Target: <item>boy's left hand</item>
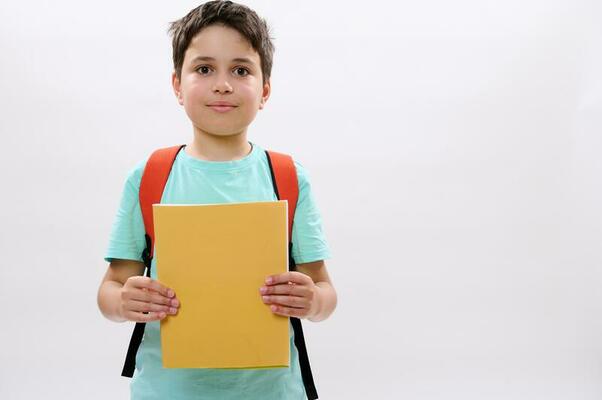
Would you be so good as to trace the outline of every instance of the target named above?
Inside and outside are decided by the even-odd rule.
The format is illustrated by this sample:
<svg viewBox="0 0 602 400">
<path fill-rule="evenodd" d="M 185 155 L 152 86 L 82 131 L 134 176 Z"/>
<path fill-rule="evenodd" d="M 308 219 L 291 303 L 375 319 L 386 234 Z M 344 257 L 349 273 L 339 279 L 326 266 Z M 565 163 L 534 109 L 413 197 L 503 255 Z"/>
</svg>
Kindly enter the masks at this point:
<svg viewBox="0 0 602 400">
<path fill-rule="evenodd" d="M 317 300 L 317 292 L 319 288 L 308 275 L 294 271 L 290 271 L 283 274 L 268 276 L 265 281 L 265 285 L 260 288 L 260 293 L 265 304 L 269 305 L 273 313 L 284 316 L 288 316 L 300 318 L 308 318 L 314 315 L 318 307 Z"/>
</svg>

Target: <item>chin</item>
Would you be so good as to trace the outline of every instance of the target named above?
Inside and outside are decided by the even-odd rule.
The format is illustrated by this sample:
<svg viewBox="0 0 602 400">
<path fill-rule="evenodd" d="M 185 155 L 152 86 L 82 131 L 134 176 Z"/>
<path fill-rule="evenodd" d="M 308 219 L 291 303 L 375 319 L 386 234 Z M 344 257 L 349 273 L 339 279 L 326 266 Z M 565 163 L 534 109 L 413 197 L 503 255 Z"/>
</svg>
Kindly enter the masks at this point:
<svg viewBox="0 0 602 400">
<path fill-rule="evenodd" d="M 239 134 L 244 131 L 244 127 L 232 127 L 232 128 L 221 126 L 205 126 L 201 124 L 195 124 L 196 128 L 210 135 L 214 136 L 223 137 L 234 136 Z"/>
</svg>

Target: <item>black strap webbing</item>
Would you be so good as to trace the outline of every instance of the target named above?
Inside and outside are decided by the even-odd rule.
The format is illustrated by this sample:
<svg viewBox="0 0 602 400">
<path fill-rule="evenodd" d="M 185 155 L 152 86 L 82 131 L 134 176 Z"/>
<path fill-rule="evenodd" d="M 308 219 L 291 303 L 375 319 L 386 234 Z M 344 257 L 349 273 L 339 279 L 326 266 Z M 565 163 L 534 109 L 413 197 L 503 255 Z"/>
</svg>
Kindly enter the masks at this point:
<svg viewBox="0 0 602 400">
<path fill-rule="evenodd" d="M 136 355 L 143 338 L 146 323 L 142 322 L 136 322 L 129 344 L 121 376 L 132 378 L 134 373 L 136 360 Z M 142 257 L 146 270 L 146 276 L 151 277 L 151 265 L 152 259 L 150 256 L 150 250 L 152 245 L 150 236 L 145 233 L 146 247 L 142 253 Z"/>
<path fill-rule="evenodd" d="M 318 399 L 317 389 L 316 388 L 314 382 L 308 355 L 305 343 L 301 320 L 295 317 L 290 317 L 291 324 L 294 332 L 294 343 L 297 348 L 301 373 L 306 393 L 309 400 L 313 400 Z M 296 265 L 292 256 L 292 240 L 289 244 L 289 270 L 296 270 Z"/>
</svg>

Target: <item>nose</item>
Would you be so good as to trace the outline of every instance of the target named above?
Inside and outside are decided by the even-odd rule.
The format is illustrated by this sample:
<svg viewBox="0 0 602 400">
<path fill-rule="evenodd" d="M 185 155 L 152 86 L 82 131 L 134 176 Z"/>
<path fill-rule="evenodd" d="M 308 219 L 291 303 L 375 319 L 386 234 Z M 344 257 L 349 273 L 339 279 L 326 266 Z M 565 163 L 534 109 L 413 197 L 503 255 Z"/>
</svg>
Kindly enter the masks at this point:
<svg viewBox="0 0 602 400">
<path fill-rule="evenodd" d="M 228 81 L 225 77 L 218 75 L 217 79 L 214 83 L 213 87 L 213 91 L 217 93 L 227 93 L 232 92 L 232 88 Z"/>
</svg>

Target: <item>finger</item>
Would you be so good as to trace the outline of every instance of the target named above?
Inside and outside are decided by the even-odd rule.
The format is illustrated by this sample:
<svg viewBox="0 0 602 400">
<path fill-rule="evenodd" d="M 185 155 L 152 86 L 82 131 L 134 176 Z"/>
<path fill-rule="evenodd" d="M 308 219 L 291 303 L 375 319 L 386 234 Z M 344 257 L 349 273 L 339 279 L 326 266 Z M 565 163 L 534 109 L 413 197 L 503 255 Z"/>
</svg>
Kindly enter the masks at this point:
<svg viewBox="0 0 602 400">
<path fill-rule="evenodd" d="M 286 283 L 290 282 L 298 284 L 307 284 L 311 282 L 311 278 L 307 275 L 296 271 L 289 271 L 284 273 L 276 275 L 271 275 L 266 278 L 265 283 L 268 285 L 272 285 Z"/>
<path fill-rule="evenodd" d="M 127 306 L 128 311 L 141 312 L 163 312 L 167 314 L 174 314 L 177 312 L 177 308 L 168 306 L 150 303 L 146 302 L 134 301 L 130 301 Z"/>
<path fill-rule="evenodd" d="M 130 321 L 139 322 L 149 322 L 163 319 L 166 317 L 166 313 L 162 312 L 150 312 L 147 314 L 136 312 L 126 312 L 124 317 Z"/>
<path fill-rule="evenodd" d="M 134 300 L 162 305 L 166 305 L 179 306 L 179 302 L 175 299 L 171 299 L 160 294 L 152 291 L 137 290 L 130 294 L 130 299 Z"/>
<path fill-rule="evenodd" d="M 293 308 L 275 305 L 271 305 L 270 308 L 273 313 L 276 314 L 284 316 L 303 318 L 307 315 L 307 311 L 303 309 Z"/>
<path fill-rule="evenodd" d="M 276 285 L 264 286 L 260 288 L 260 293 L 264 295 L 277 294 L 286 294 L 291 296 L 308 297 L 310 296 L 310 289 L 306 285 L 294 284 L 278 284 Z"/>
<path fill-rule="evenodd" d="M 301 297 L 287 296 L 271 295 L 273 296 L 262 296 L 262 300 L 266 303 L 270 304 L 269 303 L 277 305 L 281 305 L 293 308 L 304 308 L 309 309 L 309 301 L 305 298 Z"/>
<path fill-rule="evenodd" d="M 164 296 L 170 298 L 175 297 L 175 294 L 173 290 L 167 287 L 156 280 L 145 276 L 137 276 L 135 280 L 135 286 L 139 288 L 144 288 L 159 293 Z"/>
</svg>

